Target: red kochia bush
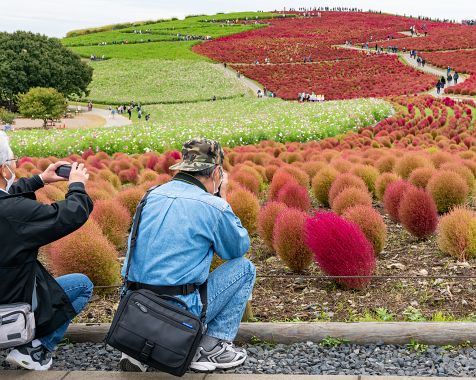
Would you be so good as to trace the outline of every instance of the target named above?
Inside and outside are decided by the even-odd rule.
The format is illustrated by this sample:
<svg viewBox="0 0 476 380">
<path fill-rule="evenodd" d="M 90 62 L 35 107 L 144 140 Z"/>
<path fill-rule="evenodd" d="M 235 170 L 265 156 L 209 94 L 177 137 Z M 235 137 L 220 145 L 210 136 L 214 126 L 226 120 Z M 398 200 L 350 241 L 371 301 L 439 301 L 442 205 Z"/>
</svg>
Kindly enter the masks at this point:
<svg viewBox="0 0 476 380">
<path fill-rule="evenodd" d="M 291 182 L 291 183 L 284 185 L 278 193 L 277 201 L 285 204 L 290 207 L 298 209 L 306 212 L 310 210 L 311 206 L 311 201 L 307 189 L 297 183 Z"/>
<path fill-rule="evenodd" d="M 273 234 L 273 245 L 280 259 L 294 272 L 299 273 L 308 268 L 312 261 L 312 253 L 306 246 L 304 242 L 304 226 L 306 219 L 306 214 L 299 210 L 290 208 L 282 211 L 277 216 Z"/>
<path fill-rule="evenodd" d="M 435 232 L 438 222 L 437 208 L 433 199 L 425 190 L 411 186 L 405 193 L 399 205 L 399 219 L 402 225 L 412 234 L 418 238 L 426 238 Z"/>
<path fill-rule="evenodd" d="M 273 233 L 276 220 L 278 214 L 282 211 L 288 208 L 285 204 L 278 202 L 273 201 L 268 203 L 263 207 L 262 207 L 258 215 L 258 232 L 260 236 L 263 240 L 266 245 L 271 249 L 273 249 Z"/>
<path fill-rule="evenodd" d="M 230 180 L 231 179 L 239 183 L 244 187 L 254 194 L 258 195 L 260 187 L 260 182 L 258 178 L 254 175 L 244 170 L 241 170 L 237 172 L 230 176 Z"/>
<path fill-rule="evenodd" d="M 399 205 L 402 199 L 404 194 L 412 185 L 404 180 L 399 180 L 388 185 L 385 191 L 383 201 L 385 210 L 389 215 L 393 221 L 398 222 L 399 220 L 399 215 L 398 211 L 399 209 Z"/>
<path fill-rule="evenodd" d="M 132 222 L 131 214 L 127 208 L 121 204 L 118 200 L 112 199 L 108 200 L 104 200 L 95 202 L 93 211 L 90 217 L 97 222 L 105 236 L 113 243 L 118 250 L 122 250 L 126 246 L 127 238 L 127 233 Z"/>
<path fill-rule="evenodd" d="M 340 217 L 333 213 L 318 213 L 312 218 L 308 218 L 305 227 L 305 240 L 306 244 L 314 254 L 315 260 L 326 274 L 332 276 L 371 276 L 375 271 L 376 261 L 372 246 L 357 225 Z M 348 288 L 362 288 L 370 282 L 370 278 L 341 278 L 335 280 L 339 283 Z"/>
<path fill-rule="evenodd" d="M 288 173 L 280 170 L 278 170 L 274 175 L 268 191 L 268 199 L 271 200 L 276 200 L 279 192 L 282 188 L 285 185 L 291 183 L 296 183 L 297 185 L 297 182 L 292 175 Z"/>
</svg>

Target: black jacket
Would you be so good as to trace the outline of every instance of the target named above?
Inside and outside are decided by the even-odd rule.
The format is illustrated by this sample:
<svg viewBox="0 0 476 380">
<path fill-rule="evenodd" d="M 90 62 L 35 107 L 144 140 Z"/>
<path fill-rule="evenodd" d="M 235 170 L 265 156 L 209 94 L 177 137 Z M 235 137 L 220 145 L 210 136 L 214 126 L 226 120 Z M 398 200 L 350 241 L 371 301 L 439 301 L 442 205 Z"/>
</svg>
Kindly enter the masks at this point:
<svg viewBox="0 0 476 380">
<path fill-rule="evenodd" d="M 33 290 L 36 282 L 36 290 L 38 306 L 35 312 L 36 328 L 36 337 L 40 338 L 50 334 L 67 321 L 73 318 L 76 314 L 67 296 L 63 290 L 37 259 L 39 247 L 57 240 L 75 231 L 86 222 L 93 207 L 93 203 L 87 194 L 82 183 L 75 183 L 71 184 L 65 200 L 51 205 L 47 205 L 37 202 L 34 192 L 44 186 L 38 175 L 28 179 L 21 179 L 11 186 L 10 194 L 0 190 L 0 304 L 20 302 L 32 303 Z"/>
</svg>

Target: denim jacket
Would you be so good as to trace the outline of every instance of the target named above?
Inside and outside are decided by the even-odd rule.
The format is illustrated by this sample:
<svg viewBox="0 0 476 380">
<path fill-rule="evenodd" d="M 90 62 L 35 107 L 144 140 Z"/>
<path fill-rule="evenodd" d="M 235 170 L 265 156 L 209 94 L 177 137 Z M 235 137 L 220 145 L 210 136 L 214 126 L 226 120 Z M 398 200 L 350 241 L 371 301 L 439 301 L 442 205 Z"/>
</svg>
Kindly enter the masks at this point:
<svg viewBox="0 0 476 380">
<path fill-rule="evenodd" d="M 225 200 L 208 193 L 203 185 L 192 177 L 180 173 L 172 181 L 157 188 L 150 193 L 143 211 L 139 227 L 135 250 L 129 273 L 129 280 L 150 285 L 167 286 L 190 284 L 202 284 L 208 277 L 214 251 L 221 259 L 228 260 L 241 257 L 248 251 L 250 244 L 248 233 Z M 201 309 L 200 295 L 196 292 L 186 296 L 178 296 L 188 305 L 191 312 L 199 316 Z M 129 250 L 122 271 L 124 277 L 129 254 Z"/>
</svg>

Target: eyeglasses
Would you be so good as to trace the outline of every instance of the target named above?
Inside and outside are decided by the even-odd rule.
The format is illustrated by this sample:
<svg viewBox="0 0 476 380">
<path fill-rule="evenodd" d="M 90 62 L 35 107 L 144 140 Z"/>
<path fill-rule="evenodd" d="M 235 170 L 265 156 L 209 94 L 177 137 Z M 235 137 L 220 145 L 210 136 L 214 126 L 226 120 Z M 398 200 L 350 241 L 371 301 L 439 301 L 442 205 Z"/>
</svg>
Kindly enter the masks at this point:
<svg viewBox="0 0 476 380">
<path fill-rule="evenodd" d="M 15 157 L 11 159 L 7 159 L 5 162 L 5 163 L 12 162 L 14 162 L 17 166 L 18 164 L 19 158 Z"/>
</svg>

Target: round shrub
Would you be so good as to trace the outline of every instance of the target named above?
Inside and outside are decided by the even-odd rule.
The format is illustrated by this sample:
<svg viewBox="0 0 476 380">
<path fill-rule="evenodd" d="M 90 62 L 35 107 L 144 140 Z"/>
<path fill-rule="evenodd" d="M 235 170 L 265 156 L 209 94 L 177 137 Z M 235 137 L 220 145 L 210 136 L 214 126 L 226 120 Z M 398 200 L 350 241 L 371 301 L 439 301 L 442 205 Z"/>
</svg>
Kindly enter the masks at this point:
<svg viewBox="0 0 476 380">
<path fill-rule="evenodd" d="M 375 255 L 378 255 L 384 248 L 387 237 L 387 228 L 381 215 L 376 210 L 371 207 L 362 205 L 358 205 L 347 209 L 343 215 L 344 218 L 354 223 L 359 227 L 373 247 Z"/>
<path fill-rule="evenodd" d="M 350 207 L 359 205 L 372 206 L 372 200 L 371 196 L 368 191 L 356 188 L 351 187 L 344 190 L 335 198 L 332 204 L 332 208 L 337 214 L 341 215 Z"/>
<path fill-rule="evenodd" d="M 98 177 L 111 184 L 116 190 L 120 189 L 122 185 L 121 181 L 118 176 L 108 169 L 99 170 Z"/>
<path fill-rule="evenodd" d="M 59 189 L 58 187 L 50 185 L 47 185 L 37 191 L 37 194 L 42 194 L 53 203 L 56 202 L 60 201 L 65 199 L 65 192 Z"/>
<path fill-rule="evenodd" d="M 291 183 L 284 185 L 278 193 L 277 201 L 285 204 L 290 207 L 298 209 L 306 212 L 310 210 L 311 206 L 311 202 L 308 191 L 305 187 L 299 185 L 299 184 L 291 182 Z"/>
<path fill-rule="evenodd" d="M 376 181 L 379 175 L 379 171 L 372 166 L 368 165 L 357 165 L 352 168 L 351 173 L 361 178 L 365 183 L 368 190 L 371 194 L 376 194 Z"/>
<path fill-rule="evenodd" d="M 467 183 L 470 194 L 473 190 L 475 181 L 475 178 L 471 170 L 466 167 L 462 162 L 452 162 L 450 163 L 446 163 L 442 165 L 441 164 L 440 170 L 443 170 L 452 171 L 460 175 L 463 180 Z"/>
<path fill-rule="evenodd" d="M 361 189 L 367 192 L 367 187 L 363 180 L 357 176 L 353 174 L 349 173 L 338 174 L 333 182 L 330 188 L 328 197 L 330 205 L 332 206 L 334 199 L 344 190 L 352 187 Z"/>
<path fill-rule="evenodd" d="M 375 162 L 375 166 L 378 170 L 381 173 L 392 172 L 394 168 L 396 162 L 396 158 L 395 157 L 390 155 L 387 155 L 380 158 Z"/>
<path fill-rule="evenodd" d="M 151 182 L 155 180 L 156 180 L 159 175 L 158 173 L 153 170 L 149 169 L 145 169 L 140 173 L 137 184 L 142 184 L 146 182 Z"/>
<path fill-rule="evenodd" d="M 333 182 L 339 173 L 337 170 L 329 166 L 320 170 L 314 177 L 312 181 L 312 190 L 315 197 L 323 206 L 328 207 L 329 205 L 329 192 Z"/>
<path fill-rule="evenodd" d="M 309 176 L 311 180 L 312 180 L 317 173 L 318 172 L 327 165 L 325 162 L 321 161 L 313 161 L 309 162 L 305 162 L 302 167 L 302 168 Z"/>
<path fill-rule="evenodd" d="M 77 231 L 53 243 L 49 247 L 50 254 L 49 259 L 51 267 L 55 275 L 58 276 L 74 273 L 82 273 L 88 276 L 96 286 L 110 286 L 120 283 L 120 265 L 117 259 L 117 252 L 111 242 L 102 234 L 101 229 L 95 221 L 89 220 L 84 226 Z"/>
<path fill-rule="evenodd" d="M 457 173 L 450 171 L 439 171 L 432 176 L 428 182 L 427 189 L 433 198 L 436 204 L 439 213 L 446 213 L 454 206 L 463 204 L 468 196 L 469 190 L 465 181 Z"/>
<path fill-rule="evenodd" d="M 307 188 L 309 187 L 310 179 L 306 172 L 302 170 L 295 166 L 289 165 L 287 165 L 282 167 L 277 171 L 279 172 L 283 171 L 290 174 L 294 179 L 297 182 L 302 186 L 306 187 Z"/>
<path fill-rule="evenodd" d="M 117 198 L 122 205 L 129 211 L 131 215 L 134 215 L 136 210 L 137 206 L 141 200 L 146 191 L 137 186 L 133 188 L 129 188 L 122 191 L 117 194 Z"/>
<path fill-rule="evenodd" d="M 427 186 L 428 182 L 433 175 L 434 175 L 436 171 L 434 168 L 426 167 L 424 168 L 418 168 L 412 171 L 408 179 L 409 182 L 415 186 L 419 188 L 425 189 Z"/>
<path fill-rule="evenodd" d="M 384 196 L 385 191 L 388 185 L 401 179 L 397 174 L 385 172 L 380 175 L 379 176 L 376 181 L 375 185 L 376 189 L 376 195 L 378 200 L 382 201 Z"/>
<path fill-rule="evenodd" d="M 265 174 L 268 182 L 271 182 L 273 178 L 274 175 L 279 168 L 277 165 L 271 165 L 271 164 L 265 166 Z"/>
<path fill-rule="evenodd" d="M 138 181 L 138 169 L 135 167 L 131 167 L 131 168 L 119 171 L 118 176 L 122 184 L 128 184 L 126 183 L 136 184 Z"/>
<path fill-rule="evenodd" d="M 114 245 L 119 250 L 124 249 L 127 243 L 127 234 L 132 222 L 132 218 L 129 210 L 122 205 L 118 200 L 112 199 L 108 200 L 104 200 L 95 202 L 93 211 L 90 217 L 98 223 L 103 233 Z"/>
<path fill-rule="evenodd" d="M 253 193 L 243 188 L 241 189 L 236 189 L 227 195 L 227 199 L 232 208 L 233 212 L 237 215 L 241 222 L 244 228 L 246 228 L 250 235 L 256 231 L 258 214 L 260 208 L 258 199 Z"/>
<path fill-rule="evenodd" d="M 245 188 L 247 189 L 254 194 L 257 195 L 259 194 L 260 186 L 260 180 L 254 175 L 246 171 L 242 170 L 240 170 L 232 175 L 230 178 L 231 179 L 239 183 Z"/>
<path fill-rule="evenodd" d="M 271 200 L 276 200 L 279 192 L 285 184 L 294 183 L 298 184 L 296 180 L 289 173 L 284 171 L 278 170 L 274 175 L 268 190 L 268 199 Z"/>
<path fill-rule="evenodd" d="M 399 220 L 399 206 L 404 194 L 412 185 L 404 180 L 399 180 L 389 184 L 386 189 L 384 194 L 383 201 L 385 210 L 393 221 L 398 222 Z"/>
<path fill-rule="evenodd" d="M 258 221 L 257 226 L 258 232 L 260 236 L 263 240 L 266 245 L 271 249 L 273 249 L 273 233 L 276 220 L 278 214 L 282 211 L 288 208 L 285 204 L 278 202 L 273 201 L 268 203 L 260 209 L 258 216 Z"/>
<path fill-rule="evenodd" d="M 429 237 L 431 235 L 435 232 L 438 222 L 438 217 L 436 205 L 432 197 L 423 189 L 411 186 L 405 193 L 399 205 L 399 219 L 404 228 L 416 237 L 420 239 Z"/>
<path fill-rule="evenodd" d="M 395 166 L 395 172 L 404 179 L 407 179 L 413 170 L 417 168 L 424 167 L 433 167 L 432 162 L 426 158 L 420 155 L 416 154 L 406 154 L 398 160 Z"/>
<path fill-rule="evenodd" d="M 470 258 L 476 256 L 476 217 L 473 211 L 465 207 L 457 206 L 449 213 L 441 218 L 438 227 L 438 237 L 437 239 L 439 248 L 444 252 L 454 257 L 460 261 L 465 261 Z"/>
<path fill-rule="evenodd" d="M 353 166 L 351 162 L 347 160 L 340 158 L 338 158 L 331 161 L 331 166 L 341 173 L 345 173 L 350 172 Z"/>
<path fill-rule="evenodd" d="M 314 258 L 324 273 L 330 276 L 371 276 L 375 271 L 376 261 L 372 246 L 363 233 L 357 225 L 340 217 L 333 213 L 318 213 L 312 218 L 307 219 L 305 227 L 305 240 L 306 244 L 314 254 Z M 370 282 L 370 278 L 339 278 L 334 280 L 347 288 L 354 288 L 359 289 L 364 287 Z"/>
<path fill-rule="evenodd" d="M 307 247 L 304 242 L 304 226 L 306 219 L 306 214 L 298 209 L 287 208 L 277 214 L 276 222 L 273 233 L 273 245 L 277 254 L 287 267 L 294 272 L 299 273 L 307 269 L 312 262 L 312 253 Z"/>
</svg>

